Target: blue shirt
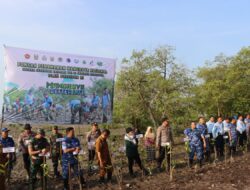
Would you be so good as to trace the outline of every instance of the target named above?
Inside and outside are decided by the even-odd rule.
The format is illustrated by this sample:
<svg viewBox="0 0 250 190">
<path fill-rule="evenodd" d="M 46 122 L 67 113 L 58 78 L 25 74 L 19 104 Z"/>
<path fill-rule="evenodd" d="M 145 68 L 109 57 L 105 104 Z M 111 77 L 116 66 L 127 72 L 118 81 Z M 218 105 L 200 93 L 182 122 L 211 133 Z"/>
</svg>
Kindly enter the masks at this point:
<svg viewBox="0 0 250 190">
<path fill-rule="evenodd" d="M 212 133 L 212 130 L 215 123 L 210 121 L 209 121 L 205 124 L 207 125 L 208 133 Z"/>
<path fill-rule="evenodd" d="M 62 142 L 62 150 L 68 149 L 71 148 L 75 148 L 79 147 L 80 149 L 80 143 L 78 139 L 74 137 L 71 138 L 65 137 L 63 141 Z M 64 163 L 68 163 L 73 164 L 77 163 L 77 160 L 73 154 L 73 152 L 64 153 L 64 151 L 62 157 L 62 162 Z"/>
<path fill-rule="evenodd" d="M 43 104 L 45 108 L 50 108 L 52 106 L 53 100 L 51 97 L 46 97 L 48 98 L 44 98 L 44 104 Z"/>
<path fill-rule="evenodd" d="M 77 105 L 81 105 L 79 104 L 81 103 L 80 100 L 74 99 L 76 100 L 71 100 L 70 103 L 70 107 L 73 108 Z"/>
<path fill-rule="evenodd" d="M 2 144 L 3 148 L 12 147 L 16 146 L 15 145 L 15 144 L 12 138 L 10 137 L 4 138 L 0 137 L 0 144 Z"/>
<path fill-rule="evenodd" d="M 216 122 L 212 130 L 213 138 L 217 138 L 217 137 L 219 134 L 224 135 L 224 127 L 222 121 L 221 123 L 217 122 Z"/>
<path fill-rule="evenodd" d="M 190 145 L 199 146 L 203 145 L 202 144 L 202 143 L 201 139 L 203 135 L 202 134 L 200 130 L 196 128 L 193 129 L 193 130 L 190 128 L 184 130 L 184 134 L 189 138 L 189 141 Z"/>
<path fill-rule="evenodd" d="M 244 122 L 240 120 L 237 120 L 237 126 L 236 124 L 237 128 L 236 126 L 237 131 L 238 131 L 242 134 L 245 130 L 246 132 L 246 126 Z"/>
<path fill-rule="evenodd" d="M 99 103 L 99 98 L 100 100 L 99 96 L 95 96 L 95 98 L 94 96 L 91 102 L 93 106 L 98 107 Z"/>
<path fill-rule="evenodd" d="M 25 104 L 28 105 L 32 105 L 34 102 L 34 96 L 31 94 L 26 94 L 25 97 Z"/>
<path fill-rule="evenodd" d="M 205 124 L 202 124 L 198 123 L 196 127 L 199 131 L 200 130 L 201 133 L 204 137 L 208 132 L 207 128 Z"/>
<path fill-rule="evenodd" d="M 102 107 L 105 108 L 109 105 L 110 99 L 110 98 L 109 94 L 104 94 L 102 97 Z"/>
</svg>

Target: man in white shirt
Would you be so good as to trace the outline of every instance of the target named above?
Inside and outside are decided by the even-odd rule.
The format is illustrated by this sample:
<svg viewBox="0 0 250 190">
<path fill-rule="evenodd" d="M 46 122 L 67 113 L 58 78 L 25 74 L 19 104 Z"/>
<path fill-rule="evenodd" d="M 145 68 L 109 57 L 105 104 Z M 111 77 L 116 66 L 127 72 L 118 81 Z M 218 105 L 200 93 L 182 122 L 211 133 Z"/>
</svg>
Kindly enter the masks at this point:
<svg viewBox="0 0 250 190">
<path fill-rule="evenodd" d="M 212 134 L 212 130 L 214 126 L 215 122 L 214 123 L 215 120 L 213 116 L 211 116 L 209 121 L 207 122 L 206 123 L 208 131 L 209 134 L 211 139 L 213 138 Z"/>
<path fill-rule="evenodd" d="M 243 117 L 244 116 L 240 115 L 239 114 L 236 126 L 236 128 L 239 140 L 239 146 L 242 148 L 247 139 L 246 132 L 246 126 L 244 122 L 243 121 Z"/>
<path fill-rule="evenodd" d="M 215 143 L 217 154 L 217 155 L 222 156 L 224 155 L 224 141 L 223 137 L 224 133 L 224 128 L 222 120 L 222 118 L 223 117 L 219 116 L 216 123 L 215 124 L 212 130 L 213 136 L 214 140 L 215 138 Z"/>
</svg>

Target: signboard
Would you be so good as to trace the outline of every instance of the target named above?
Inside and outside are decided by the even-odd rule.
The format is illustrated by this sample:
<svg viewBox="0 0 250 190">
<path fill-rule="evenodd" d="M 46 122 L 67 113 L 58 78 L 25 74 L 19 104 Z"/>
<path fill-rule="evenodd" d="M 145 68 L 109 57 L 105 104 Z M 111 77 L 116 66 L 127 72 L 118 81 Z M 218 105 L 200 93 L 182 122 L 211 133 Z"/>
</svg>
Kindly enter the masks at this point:
<svg viewBox="0 0 250 190">
<path fill-rule="evenodd" d="M 115 71 L 115 59 L 86 56 L 50 52 L 25 49 L 10 47 L 4 47 L 5 53 L 5 78 L 4 101 L 3 105 L 4 113 L 4 121 L 9 122 L 51 123 L 62 124 L 91 123 L 89 122 L 107 123 L 112 121 L 113 94 Z"/>
</svg>

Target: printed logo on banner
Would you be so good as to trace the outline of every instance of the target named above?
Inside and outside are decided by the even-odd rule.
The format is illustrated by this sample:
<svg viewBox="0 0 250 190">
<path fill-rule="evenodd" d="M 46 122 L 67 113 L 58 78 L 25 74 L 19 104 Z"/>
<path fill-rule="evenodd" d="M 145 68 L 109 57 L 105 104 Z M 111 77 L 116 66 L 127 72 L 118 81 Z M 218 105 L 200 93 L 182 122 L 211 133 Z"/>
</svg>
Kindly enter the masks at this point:
<svg viewBox="0 0 250 190">
<path fill-rule="evenodd" d="M 24 56 L 26 59 L 30 59 L 30 54 L 26 53 L 25 55 L 24 53 Z"/>
<path fill-rule="evenodd" d="M 84 60 L 81 62 L 84 64 L 86 64 L 86 61 Z"/>
<path fill-rule="evenodd" d="M 94 63 L 94 61 L 92 59 L 89 64 L 89 65 L 93 65 Z"/>
<path fill-rule="evenodd" d="M 78 59 L 74 59 L 74 63 L 79 63 L 79 60 Z"/>
<path fill-rule="evenodd" d="M 38 60 L 39 59 L 39 55 L 38 54 L 34 54 L 34 60 Z"/>
<path fill-rule="evenodd" d="M 54 61 L 54 57 L 50 57 L 50 61 L 53 62 Z"/>
<path fill-rule="evenodd" d="M 65 60 L 69 63 L 72 61 L 70 60 L 72 59 L 68 58 Z"/>
<path fill-rule="evenodd" d="M 42 59 L 43 61 L 47 61 L 47 57 L 44 55 L 43 54 Z"/>
<path fill-rule="evenodd" d="M 63 60 L 62 56 L 61 58 L 60 56 L 58 59 L 59 62 L 62 62 Z"/>
</svg>

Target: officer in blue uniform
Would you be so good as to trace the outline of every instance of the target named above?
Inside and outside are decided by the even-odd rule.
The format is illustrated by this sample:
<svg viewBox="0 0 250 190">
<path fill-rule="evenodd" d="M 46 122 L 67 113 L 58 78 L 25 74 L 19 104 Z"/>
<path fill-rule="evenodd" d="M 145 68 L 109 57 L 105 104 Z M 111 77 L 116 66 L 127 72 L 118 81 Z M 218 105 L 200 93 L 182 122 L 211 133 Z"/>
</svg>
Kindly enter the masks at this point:
<svg viewBox="0 0 250 190">
<path fill-rule="evenodd" d="M 200 129 L 201 134 L 203 135 L 206 141 L 206 149 L 204 149 L 203 158 L 205 155 L 206 160 L 209 161 L 210 157 L 210 136 L 208 132 L 208 129 L 206 125 L 205 120 L 203 117 L 200 117 L 199 120 L 199 122 L 196 127 L 199 131 Z"/>
<path fill-rule="evenodd" d="M 15 147 L 15 144 L 12 138 L 8 136 L 8 132 L 11 131 L 6 128 L 2 128 L 1 132 L 0 143 L 3 148 Z M 13 170 L 13 164 L 16 160 L 16 156 L 14 151 L 13 153 L 3 153 L 4 159 L 5 157 L 6 162 L 8 162 L 6 169 L 7 169 L 7 174 L 8 179 L 10 179 L 12 168 Z"/>
<path fill-rule="evenodd" d="M 68 190 L 69 188 L 69 170 L 73 169 L 75 175 L 80 177 L 80 182 L 81 184 L 85 184 L 85 179 L 84 181 L 83 175 L 81 171 L 79 171 L 79 168 L 77 156 L 81 149 L 79 140 L 74 136 L 74 128 L 72 127 L 70 127 L 66 129 L 66 136 L 63 141 L 62 144 L 63 155 L 62 156 L 62 175 L 64 182 L 64 190 Z"/>
<path fill-rule="evenodd" d="M 196 126 L 195 122 L 192 122 L 191 124 L 191 128 L 186 129 L 184 130 L 184 134 L 188 137 L 189 141 L 190 150 L 189 157 L 189 163 L 190 167 L 192 167 L 194 156 L 194 154 L 196 154 L 197 160 L 199 163 L 200 167 L 202 167 L 203 151 L 203 147 L 206 148 L 206 141 L 204 136 L 199 129 L 196 128 Z"/>
</svg>

